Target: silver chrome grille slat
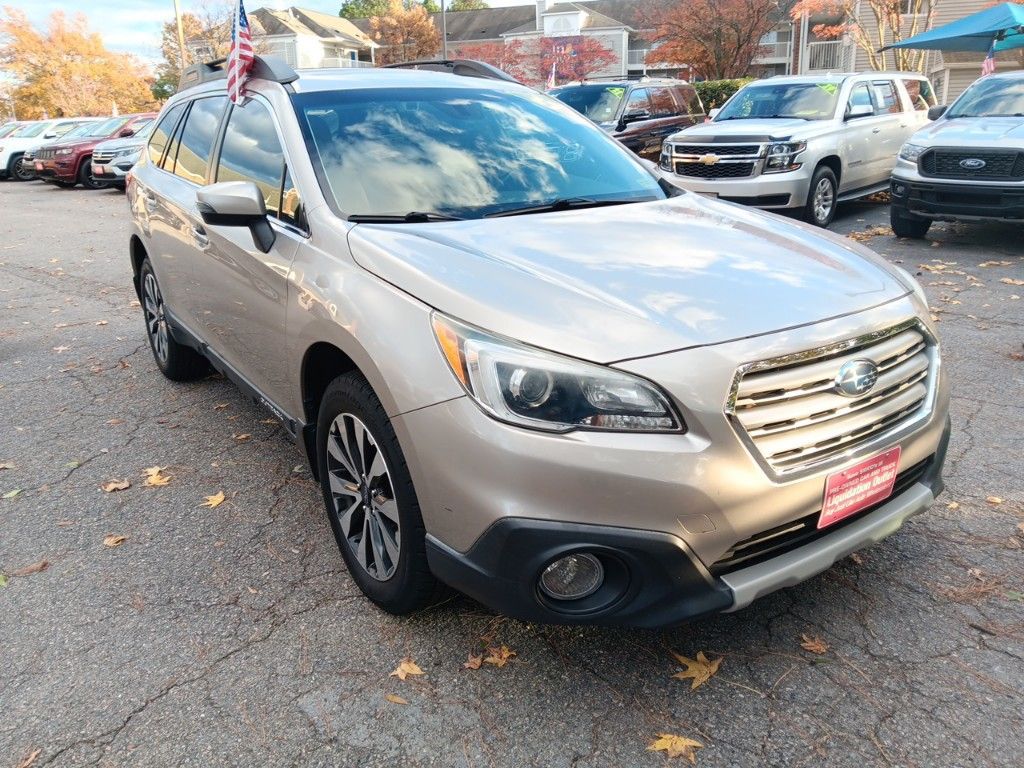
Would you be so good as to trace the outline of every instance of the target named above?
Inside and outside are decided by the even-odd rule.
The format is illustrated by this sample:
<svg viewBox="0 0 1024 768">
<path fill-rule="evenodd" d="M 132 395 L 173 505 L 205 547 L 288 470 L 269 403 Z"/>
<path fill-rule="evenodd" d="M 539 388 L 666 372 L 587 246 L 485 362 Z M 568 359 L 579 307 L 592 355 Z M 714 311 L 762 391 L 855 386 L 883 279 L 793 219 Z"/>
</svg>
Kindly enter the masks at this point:
<svg viewBox="0 0 1024 768">
<path fill-rule="evenodd" d="M 780 474 L 810 468 L 841 457 L 852 449 L 917 418 L 930 400 L 933 360 L 925 334 L 909 323 L 865 339 L 746 366 L 738 375 L 727 412 L 734 418 L 734 424 L 769 468 Z M 835 391 L 835 380 L 840 368 L 848 361 L 870 359 L 880 369 L 877 381 L 868 392 L 858 397 L 849 397 Z"/>
</svg>

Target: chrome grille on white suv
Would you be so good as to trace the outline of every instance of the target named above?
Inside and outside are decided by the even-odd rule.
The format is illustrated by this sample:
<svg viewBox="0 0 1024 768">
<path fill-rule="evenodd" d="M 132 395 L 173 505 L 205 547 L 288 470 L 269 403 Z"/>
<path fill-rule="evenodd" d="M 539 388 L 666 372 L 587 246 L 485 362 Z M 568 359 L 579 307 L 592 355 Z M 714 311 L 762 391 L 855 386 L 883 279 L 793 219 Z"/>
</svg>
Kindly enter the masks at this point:
<svg viewBox="0 0 1024 768">
<path fill-rule="evenodd" d="M 818 466 L 895 431 L 928 412 L 935 358 L 928 338 L 916 325 L 905 325 L 832 347 L 757 363 L 744 368 L 737 377 L 727 410 L 737 427 L 768 466 L 779 475 Z M 840 370 L 848 362 L 869 360 L 877 366 L 877 381 L 863 393 L 851 396 L 840 392 L 837 382 Z"/>
</svg>

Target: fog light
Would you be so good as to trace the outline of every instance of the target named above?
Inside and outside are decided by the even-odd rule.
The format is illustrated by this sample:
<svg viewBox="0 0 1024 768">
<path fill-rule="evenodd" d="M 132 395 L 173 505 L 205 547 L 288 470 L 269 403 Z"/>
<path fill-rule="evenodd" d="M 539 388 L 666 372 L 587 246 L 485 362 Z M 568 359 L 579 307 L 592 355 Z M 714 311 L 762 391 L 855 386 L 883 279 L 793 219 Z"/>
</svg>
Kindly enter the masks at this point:
<svg viewBox="0 0 1024 768">
<path fill-rule="evenodd" d="M 604 569 L 600 561 L 593 555 L 584 553 L 575 553 L 554 561 L 543 572 L 540 579 L 540 588 L 548 596 L 557 600 L 574 600 L 586 597 L 597 591 L 604 579 Z"/>
<path fill-rule="evenodd" d="M 893 184 L 893 193 L 898 196 L 903 196 L 906 194 L 907 190 L 906 186 L 899 184 Z"/>
</svg>

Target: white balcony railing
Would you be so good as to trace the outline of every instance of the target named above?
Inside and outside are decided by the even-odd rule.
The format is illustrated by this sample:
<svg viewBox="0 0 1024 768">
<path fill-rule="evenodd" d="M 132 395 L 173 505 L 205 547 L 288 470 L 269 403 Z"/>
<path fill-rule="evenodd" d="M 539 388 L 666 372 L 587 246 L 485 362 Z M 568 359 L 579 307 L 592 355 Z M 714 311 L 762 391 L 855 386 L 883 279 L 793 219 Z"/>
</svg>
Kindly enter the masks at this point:
<svg viewBox="0 0 1024 768">
<path fill-rule="evenodd" d="M 325 68 L 369 68 L 374 66 L 372 62 L 359 60 L 354 60 L 347 57 L 323 57 L 318 67 Z"/>
<path fill-rule="evenodd" d="M 807 71 L 842 71 L 848 68 L 846 61 L 847 57 L 847 47 L 840 41 L 820 41 L 807 43 Z"/>
<path fill-rule="evenodd" d="M 755 63 L 775 59 L 789 60 L 791 56 L 792 46 L 790 41 L 777 42 L 762 44 L 758 56 L 754 59 Z"/>
<path fill-rule="evenodd" d="M 646 57 L 651 49 L 647 48 L 641 49 L 629 49 L 628 52 L 627 62 L 630 67 L 643 67 L 646 62 Z"/>
</svg>

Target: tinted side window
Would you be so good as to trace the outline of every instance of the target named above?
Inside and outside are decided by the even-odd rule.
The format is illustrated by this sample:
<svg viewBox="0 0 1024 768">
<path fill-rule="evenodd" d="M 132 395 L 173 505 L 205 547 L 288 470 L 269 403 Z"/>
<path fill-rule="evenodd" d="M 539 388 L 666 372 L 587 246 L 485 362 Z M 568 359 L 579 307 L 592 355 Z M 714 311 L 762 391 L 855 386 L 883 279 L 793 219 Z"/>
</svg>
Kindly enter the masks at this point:
<svg viewBox="0 0 1024 768">
<path fill-rule="evenodd" d="M 880 114 L 891 113 L 899 113 L 903 111 L 901 103 L 896 90 L 895 83 L 891 81 L 874 81 L 872 85 L 875 95 L 876 109 L 876 113 Z"/>
<path fill-rule="evenodd" d="M 680 111 L 675 102 L 671 90 L 667 87 L 653 87 L 648 89 L 648 96 L 650 104 L 651 117 L 670 117 L 676 115 Z"/>
<path fill-rule="evenodd" d="M 285 166 L 284 178 L 282 189 L 280 219 L 296 226 L 305 227 L 302 211 L 302 202 L 289 170 Z"/>
<path fill-rule="evenodd" d="M 866 83 L 859 83 L 852 88 L 846 110 L 849 114 L 851 107 L 867 106 L 874 107 L 868 87 Z"/>
<path fill-rule="evenodd" d="M 650 104 L 646 89 L 635 89 L 629 96 L 623 114 L 628 114 L 638 112 L 650 112 Z"/>
<path fill-rule="evenodd" d="M 284 154 L 271 116 L 264 104 L 252 99 L 244 107 L 235 106 L 230 114 L 221 150 L 215 181 L 252 181 L 259 187 L 264 196 L 268 213 L 277 217 L 281 210 L 281 194 L 284 169 Z"/>
<path fill-rule="evenodd" d="M 225 97 L 196 99 L 186 117 L 176 155 L 175 174 L 196 184 L 204 184 L 217 131 L 226 101 Z"/>
<path fill-rule="evenodd" d="M 170 139 L 170 138 L 185 107 L 184 102 L 174 106 L 166 112 L 155 129 L 148 145 L 149 158 L 151 163 L 158 166 Z"/>
<path fill-rule="evenodd" d="M 693 86 L 687 85 L 674 87 L 675 96 L 682 112 L 691 116 L 700 115 L 704 115 L 704 109 L 696 90 Z"/>
</svg>

